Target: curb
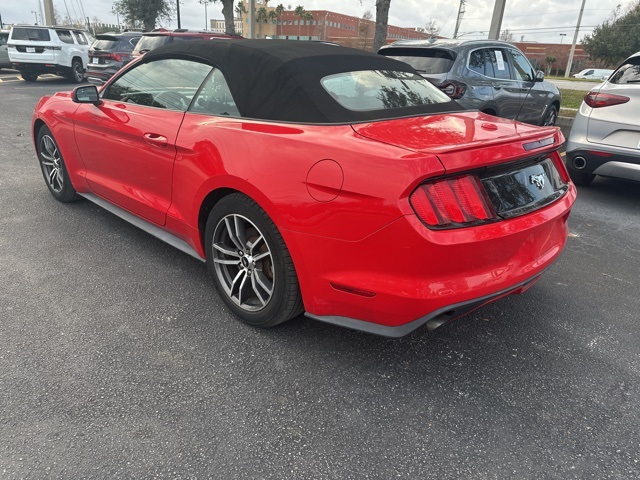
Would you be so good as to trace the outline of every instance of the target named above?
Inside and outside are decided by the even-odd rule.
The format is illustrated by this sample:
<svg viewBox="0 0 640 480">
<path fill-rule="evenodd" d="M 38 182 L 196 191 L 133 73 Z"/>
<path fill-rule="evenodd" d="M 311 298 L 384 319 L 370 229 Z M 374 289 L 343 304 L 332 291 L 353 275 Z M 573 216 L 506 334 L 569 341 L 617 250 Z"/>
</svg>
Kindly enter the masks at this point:
<svg viewBox="0 0 640 480">
<path fill-rule="evenodd" d="M 567 117 L 559 116 L 556 121 L 555 125 L 559 127 L 564 135 L 565 139 L 568 139 L 574 119 L 575 118 L 569 117 Z"/>
</svg>

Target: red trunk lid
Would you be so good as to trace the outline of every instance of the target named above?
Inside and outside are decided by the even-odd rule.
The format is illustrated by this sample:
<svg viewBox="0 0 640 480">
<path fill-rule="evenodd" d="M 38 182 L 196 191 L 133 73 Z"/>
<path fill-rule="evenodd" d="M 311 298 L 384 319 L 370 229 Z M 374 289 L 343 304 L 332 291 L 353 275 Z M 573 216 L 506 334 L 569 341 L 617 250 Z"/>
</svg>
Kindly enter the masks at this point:
<svg viewBox="0 0 640 480">
<path fill-rule="evenodd" d="M 364 124 L 358 124 L 351 126 L 358 134 L 370 139 L 414 151 L 437 155 L 448 172 L 466 170 L 531 156 L 560 146 L 565 139 L 557 127 L 538 127 L 495 117 L 474 111 L 390 120 Z"/>
</svg>

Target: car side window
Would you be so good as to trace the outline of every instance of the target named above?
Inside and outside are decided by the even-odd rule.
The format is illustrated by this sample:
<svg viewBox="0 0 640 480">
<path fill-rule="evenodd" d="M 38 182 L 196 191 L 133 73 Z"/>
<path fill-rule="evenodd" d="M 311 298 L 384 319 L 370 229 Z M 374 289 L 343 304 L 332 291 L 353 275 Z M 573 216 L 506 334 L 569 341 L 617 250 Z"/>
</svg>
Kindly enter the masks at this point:
<svg viewBox="0 0 640 480">
<path fill-rule="evenodd" d="M 8 34 L 0 34 L 0 46 L 6 45 L 7 44 Z"/>
<path fill-rule="evenodd" d="M 71 44 L 75 43 L 72 36 L 71 31 L 67 30 L 57 30 L 56 32 L 58 37 L 63 43 Z"/>
<path fill-rule="evenodd" d="M 533 81 L 534 79 L 533 69 L 524 55 L 520 52 L 514 49 L 507 49 L 513 62 L 514 73 L 517 80 L 526 81 Z"/>
<path fill-rule="evenodd" d="M 194 96 L 204 80 L 211 71 L 212 67 L 202 63 L 179 59 L 162 59 L 141 64 L 129 70 L 108 87 L 102 98 L 108 100 L 114 100 L 151 107 L 182 111 L 186 111 Z"/>
<path fill-rule="evenodd" d="M 493 78 L 495 77 L 493 64 L 495 56 L 491 55 L 491 50 L 487 49 L 479 49 L 472 52 L 469 57 L 468 68 L 473 71 L 481 75 Z"/>
<path fill-rule="evenodd" d="M 495 48 L 489 50 L 492 60 L 494 71 L 494 78 L 510 80 L 512 78 L 509 64 L 506 58 L 504 50 Z"/>
<path fill-rule="evenodd" d="M 189 111 L 196 113 L 200 113 L 212 115 L 222 115 L 226 116 L 239 117 L 240 115 L 227 83 L 221 71 L 216 68 L 209 75 L 191 106 Z"/>
<path fill-rule="evenodd" d="M 74 31 L 73 33 L 75 37 L 78 44 L 81 45 L 87 45 L 88 43 L 88 41 L 84 34 L 82 32 L 78 32 Z"/>
</svg>

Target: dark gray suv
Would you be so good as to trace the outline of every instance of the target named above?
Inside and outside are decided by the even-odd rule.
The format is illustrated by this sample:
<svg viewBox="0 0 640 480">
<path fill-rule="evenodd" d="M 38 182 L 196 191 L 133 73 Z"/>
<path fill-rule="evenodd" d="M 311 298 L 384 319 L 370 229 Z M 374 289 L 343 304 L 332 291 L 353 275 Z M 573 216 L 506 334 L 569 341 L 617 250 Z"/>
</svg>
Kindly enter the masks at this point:
<svg viewBox="0 0 640 480">
<path fill-rule="evenodd" d="M 544 80 L 542 71 L 535 72 L 524 54 L 514 46 L 506 42 L 487 40 L 467 40 L 433 39 L 427 40 L 399 41 L 381 48 L 378 53 L 410 64 L 422 75 L 466 108 L 473 109 L 498 116 L 538 125 L 554 125 L 560 108 L 561 96 L 556 86 Z"/>
</svg>

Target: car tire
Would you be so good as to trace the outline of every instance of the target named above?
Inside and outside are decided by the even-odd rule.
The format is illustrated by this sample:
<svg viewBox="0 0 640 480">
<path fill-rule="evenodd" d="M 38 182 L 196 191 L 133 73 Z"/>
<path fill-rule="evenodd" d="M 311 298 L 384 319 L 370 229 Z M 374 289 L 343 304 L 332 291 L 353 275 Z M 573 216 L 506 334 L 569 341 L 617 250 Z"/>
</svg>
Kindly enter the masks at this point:
<svg viewBox="0 0 640 480">
<path fill-rule="evenodd" d="M 555 105 L 551 105 L 548 109 L 543 120 L 542 125 L 543 126 L 554 126 L 557 120 L 558 115 L 558 111 Z"/>
<path fill-rule="evenodd" d="M 22 79 L 28 82 L 34 82 L 37 80 L 38 76 L 37 74 L 30 72 L 21 72 L 23 71 L 20 72 Z"/>
<path fill-rule="evenodd" d="M 586 186 L 590 185 L 593 181 L 596 175 L 590 174 L 583 172 L 579 172 L 572 169 L 568 169 L 569 175 L 574 184 L 581 186 Z"/>
<path fill-rule="evenodd" d="M 71 82 L 76 83 L 82 83 L 84 80 L 84 70 L 82 66 L 82 62 L 80 60 L 74 59 L 71 66 L 71 71 L 68 78 Z"/>
<path fill-rule="evenodd" d="M 219 294 L 229 309 L 243 321 L 253 326 L 265 328 L 275 326 L 300 314 L 303 309 L 299 285 L 293 262 L 280 232 L 266 213 L 255 201 L 240 193 L 234 193 L 223 198 L 212 208 L 207 221 L 205 235 L 205 245 L 207 265 Z"/>
<path fill-rule="evenodd" d="M 65 203 L 76 201 L 79 197 L 70 180 L 62 155 L 56 142 L 51 132 L 48 127 L 42 126 L 38 132 L 36 148 L 39 161 L 45 182 L 51 194 L 59 201 Z"/>
</svg>

